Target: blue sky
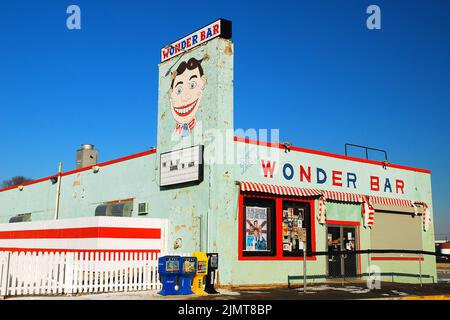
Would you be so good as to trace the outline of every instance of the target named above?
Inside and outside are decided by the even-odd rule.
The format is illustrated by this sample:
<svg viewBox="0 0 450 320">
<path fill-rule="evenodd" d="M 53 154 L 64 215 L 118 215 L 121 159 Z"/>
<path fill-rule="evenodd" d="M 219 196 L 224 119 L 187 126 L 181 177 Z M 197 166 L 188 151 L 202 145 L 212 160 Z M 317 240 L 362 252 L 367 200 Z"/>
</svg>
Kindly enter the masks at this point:
<svg viewBox="0 0 450 320">
<path fill-rule="evenodd" d="M 146 150 L 156 144 L 157 87 L 158 83 L 157 67 L 161 47 L 220 17 L 232 20 L 235 51 L 235 128 L 280 128 L 280 139 L 298 146 L 343 154 L 345 142 L 387 149 L 390 162 L 431 169 L 436 232 L 450 234 L 449 164 L 450 112 L 450 2 L 446 0 L 420 1 L 331 1 L 180 1 L 160 2 L 129 0 L 64 1 L 60 0 L 20 1 L 3 0 L 0 13 L 0 116 L 2 127 L 0 171 L 0 181 L 17 174 L 37 178 L 55 173 L 60 160 L 66 171 L 75 167 L 75 150 L 83 143 L 93 143 L 100 149 L 100 162 Z M 366 7 L 375 3 L 381 7 L 382 30 L 371 31 L 366 28 Z M 66 27 L 66 8 L 71 4 L 79 5 L 82 13 L 81 30 L 69 31 Z"/>
</svg>

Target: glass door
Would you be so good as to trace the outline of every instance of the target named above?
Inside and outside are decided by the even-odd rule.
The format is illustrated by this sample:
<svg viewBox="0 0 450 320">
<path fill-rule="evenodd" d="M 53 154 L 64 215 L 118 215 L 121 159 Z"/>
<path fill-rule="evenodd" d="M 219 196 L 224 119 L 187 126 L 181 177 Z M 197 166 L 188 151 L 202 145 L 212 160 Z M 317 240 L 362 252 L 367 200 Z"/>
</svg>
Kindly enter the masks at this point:
<svg viewBox="0 0 450 320">
<path fill-rule="evenodd" d="M 328 275 L 330 278 L 343 277 L 357 277 L 357 255 L 350 253 L 345 255 L 345 251 L 352 251 L 357 250 L 356 245 L 356 231 L 355 227 L 339 226 L 327 226 L 327 236 L 328 252 L 330 252 L 328 256 Z M 332 252 L 344 251 L 344 254 L 331 254 Z"/>
<path fill-rule="evenodd" d="M 342 250 L 341 231 L 341 227 L 333 226 L 328 226 L 327 230 L 327 234 L 328 252 L 332 253 L 333 252 L 337 252 Z M 337 254 L 329 254 L 328 257 L 328 276 L 331 278 L 342 277 L 343 266 L 341 264 L 341 256 Z"/>
<path fill-rule="evenodd" d="M 342 227 L 343 234 L 342 237 L 343 242 L 342 246 L 344 251 L 352 251 L 357 250 L 356 245 L 356 232 L 355 227 Z M 346 277 L 357 277 L 357 254 L 343 254 L 344 273 Z"/>
</svg>

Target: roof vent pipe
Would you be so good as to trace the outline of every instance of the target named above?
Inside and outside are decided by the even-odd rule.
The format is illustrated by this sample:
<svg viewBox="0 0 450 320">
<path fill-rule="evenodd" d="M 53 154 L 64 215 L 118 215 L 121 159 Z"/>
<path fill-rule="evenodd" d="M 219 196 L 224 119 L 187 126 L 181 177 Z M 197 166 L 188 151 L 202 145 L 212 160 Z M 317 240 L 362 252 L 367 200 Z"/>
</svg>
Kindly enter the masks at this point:
<svg viewBox="0 0 450 320">
<path fill-rule="evenodd" d="M 77 150 L 76 163 L 76 169 L 92 166 L 97 164 L 98 162 L 98 151 L 95 149 L 93 144 L 81 144 L 81 149 Z"/>
<path fill-rule="evenodd" d="M 94 149 L 94 145 L 90 144 L 82 144 L 82 149 L 85 150 L 90 150 Z"/>
</svg>

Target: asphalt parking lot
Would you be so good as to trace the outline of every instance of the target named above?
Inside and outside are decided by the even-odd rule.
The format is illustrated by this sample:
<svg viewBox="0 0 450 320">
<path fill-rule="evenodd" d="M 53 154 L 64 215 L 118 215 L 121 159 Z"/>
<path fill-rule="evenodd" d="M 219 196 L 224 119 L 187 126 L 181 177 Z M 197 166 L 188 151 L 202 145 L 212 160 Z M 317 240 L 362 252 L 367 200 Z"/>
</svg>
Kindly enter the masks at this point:
<svg viewBox="0 0 450 320">
<path fill-rule="evenodd" d="M 365 283 L 326 284 L 307 285 L 306 293 L 303 292 L 303 287 L 290 288 L 282 288 L 284 287 L 265 289 L 222 291 L 221 295 L 211 295 L 199 297 L 194 295 L 191 299 L 225 299 L 234 300 L 238 299 L 261 300 L 269 299 L 272 300 L 304 300 L 355 299 L 405 299 L 411 297 L 433 297 L 446 298 L 450 299 L 450 282 L 445 283 L 417 285 L 385 282 L 381 282 L 381 289 L 368 289 Z"/>
<path fill-rule="evenodd" d="M 298 286 L 290 289 L 281 287 L 277 288 L 273 288 L 246 290 L 238 290 L 226 291 L 222 290 L 222 294 L 216 296 L 212 295 L 201 297 L 192 296 L 192 299 L 250 299 L 295 300 L 316 299 L 320 300 L 333 299 L 406 299 L 417 298 L 450 299 L 450 264 L 439 264 L 437 269 L 438 283 L 434 284 L 408 284 L 388 282 L 382 282 L 379 289 L 370 290 L 364 281 L 347 281 L 343 283 L 337 283 L 311 284 L 307 285 L 306 294 L 303 290 L 303 286 Z"/>
</svg>

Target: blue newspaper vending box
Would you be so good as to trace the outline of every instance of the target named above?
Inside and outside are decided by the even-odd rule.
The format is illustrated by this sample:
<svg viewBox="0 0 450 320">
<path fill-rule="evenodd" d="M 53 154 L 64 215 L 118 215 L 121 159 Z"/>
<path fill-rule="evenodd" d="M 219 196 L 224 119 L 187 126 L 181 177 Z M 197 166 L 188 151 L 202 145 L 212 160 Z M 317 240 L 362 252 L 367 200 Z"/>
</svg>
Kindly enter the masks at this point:
<svg viewBox="0 0 450 320">
<path fill-rule="evenodd" d="M 162 284 L 162 290 L 158 293 L 161 295 L 175 295 L 179 293 L 175 290 L 175 286 L 177 282 L 177 278 L 181 270 L 180 265 L 181 261 L 180 256 L 163 256 L 158 259 L 158 271 L 160 276 L 160 280 Z"/>
<path fill-rule="evenodd" d="M 195 276 L 197 268 L 197 258 L 195 257 L 181 257 L 181 271 L 179 275 L 179 292 L 178 294 L 186 295 L 193 294 L 193 292 L 191 288 L 192 282 L 192 278 Z"/>
</svg>

